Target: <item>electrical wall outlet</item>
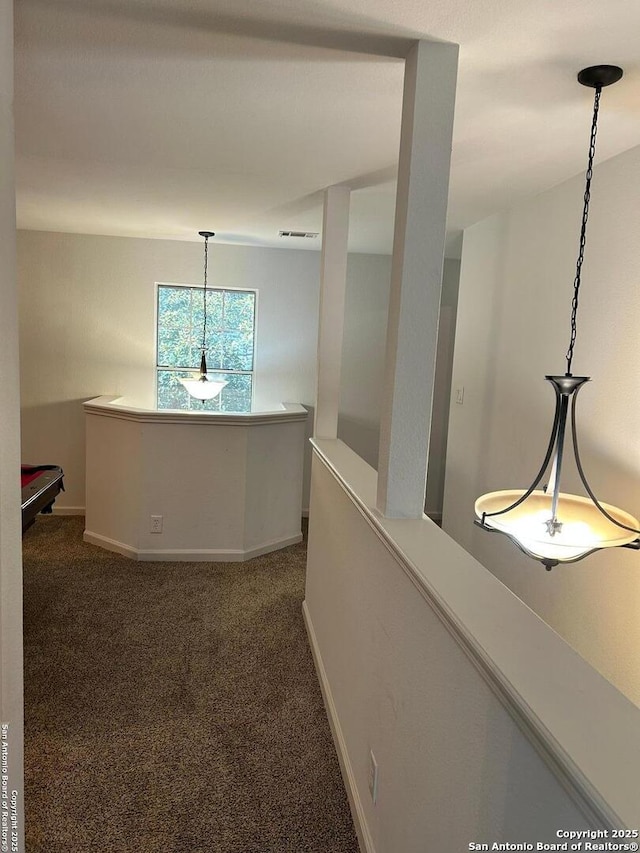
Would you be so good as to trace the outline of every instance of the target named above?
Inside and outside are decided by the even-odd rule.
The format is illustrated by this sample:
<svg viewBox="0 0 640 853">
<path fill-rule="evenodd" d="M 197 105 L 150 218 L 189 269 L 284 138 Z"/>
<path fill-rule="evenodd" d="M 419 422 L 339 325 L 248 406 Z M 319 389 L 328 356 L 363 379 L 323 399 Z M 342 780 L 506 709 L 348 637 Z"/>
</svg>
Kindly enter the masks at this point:
<svg viewBox="0 0 640 853">
<path fill-rule="evenodd" d="M 456 403 L 462 405 L 464 401 L 464 387 L 462 386 L 457 388 L 455 394 L 456 392 L 455 401 Z"/>
<path fill-rule="evenodd" d="M 150 533 L 162 533 L 163 527 L 163 516 L 159 515 L 150 515 Z"/>
<path fill-rule="evenodd" d="M 369 759 L 368 785 L 373 804 L 377 803 L 378 787 L 378 763 L 372 750 L 371 749 Z"/>
</svg>

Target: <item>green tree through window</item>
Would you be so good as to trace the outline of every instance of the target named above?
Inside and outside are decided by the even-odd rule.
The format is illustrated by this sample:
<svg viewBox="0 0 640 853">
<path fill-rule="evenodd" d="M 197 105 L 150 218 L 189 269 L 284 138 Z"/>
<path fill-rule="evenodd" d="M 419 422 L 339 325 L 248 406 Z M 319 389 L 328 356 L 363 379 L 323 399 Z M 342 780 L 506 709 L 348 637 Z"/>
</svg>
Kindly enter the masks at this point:
<svg viewBox="0 0 640 853">
<path fill-rule="evenodd" d="M 256 293 L 252 291 L 207 288 L 207 320 L 206 355 L 209 374 L 218 375 L 228 383 L 219 396 L 204 403 L 191 397 L 178 380 L 198 370 L 200 364 L 203 326 L 203 288 L 177 285 L 157 285 L 157 408 L 162 409 L 186 409 L 234 412 L 247 412 L 251 410 L 254 358 Z"/>
</svg>

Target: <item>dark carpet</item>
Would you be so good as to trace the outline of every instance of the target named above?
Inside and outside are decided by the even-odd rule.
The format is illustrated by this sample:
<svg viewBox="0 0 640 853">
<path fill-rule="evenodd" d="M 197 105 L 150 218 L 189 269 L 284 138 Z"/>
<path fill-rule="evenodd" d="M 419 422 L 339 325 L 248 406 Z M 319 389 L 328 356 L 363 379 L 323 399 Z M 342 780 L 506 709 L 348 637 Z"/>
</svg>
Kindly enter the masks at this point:
<svg viewBox="0 0 640 853">
<path fill-rule="evenodd" d="M 53 516 L 39 519 L 24 537 L 25 781 L 27 852 L 34 853 L 64 851 L 130 853 L 356 853 L 358 847 L 301 615 L 304 586 L 305 548 L 304 543 L 243 563 L 147 563 L 131 561 L 82 542 L 83 518 Z"/>
</svg>

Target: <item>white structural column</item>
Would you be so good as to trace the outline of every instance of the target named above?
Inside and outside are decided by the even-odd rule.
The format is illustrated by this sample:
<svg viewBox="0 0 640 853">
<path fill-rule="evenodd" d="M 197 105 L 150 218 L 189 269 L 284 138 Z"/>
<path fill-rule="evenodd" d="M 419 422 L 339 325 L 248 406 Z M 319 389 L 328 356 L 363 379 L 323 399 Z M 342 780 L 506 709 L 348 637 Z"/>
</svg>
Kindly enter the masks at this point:
<svg viewBox="0 0 640 853">
<path fill-rule="evenodd" d="M 20 459 L 19 416 L 18 311 L 17 296 L 13 124 L 13 3 L 4 0 L 0 5 L 0 256 L 0 465 L 0 713 L 2 725 L 0 736 L 3 775 L 0 813 L 3 817 L 2 828 L 2 849 L 24 851 L 23 770 L 22 601 L 21 534 L 19 469 Z"/>
<path fill-rule="evenodd" d="M 350 193 L 349 187 L 333 186 L 325 189 L 322 244 L 318 344 L 318 370 L 314 437 L 319 438 L 336 438 L 339 406 L 347 263 Z"/>
<path fill-rule="evenodd" d="M 419 41 L 411 50 L 406 59 L 390 298 L 381 422 L 377 503 L 383 516 L 418 518 L 422 516 L 424 505 L 443 263 L 458 52 L 457 45 Z"/>
</svg>

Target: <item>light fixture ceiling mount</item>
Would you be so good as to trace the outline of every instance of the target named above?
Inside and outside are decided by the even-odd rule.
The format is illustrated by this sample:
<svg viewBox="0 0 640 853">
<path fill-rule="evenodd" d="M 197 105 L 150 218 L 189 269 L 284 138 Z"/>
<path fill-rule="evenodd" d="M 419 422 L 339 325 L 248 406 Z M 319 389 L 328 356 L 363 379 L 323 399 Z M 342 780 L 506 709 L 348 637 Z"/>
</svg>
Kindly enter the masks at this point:
<svg viewBox="0 0 640 853">
<path fill-rule="evenodd" d="M 614 65 L 597 65 L 585 68 L 580 71 L 577 76 L 578 82 L 585 86 L 593 88 L 604 88 L 617 82 L 623 77 L 623 69 Z"/>
<path fill-rule="evenodd" d="M 581 227 L 572 301 L 570 339 L 566 355 L 566 371 L 564 375 L 550 375 L 545 377 L 553 386 L 556 397 L 556 406 L 549 444 L 541 467 L 532 484 L 525 490 L 503 490 L 482 495 L 475 503 L 476 524 L 488 531 L 503 533 L 527 555 L 542 562 L 548 570 L 559 563 L 575 562 L 600 549 L 614 547 L 640 548 L 640 522 L 627 512 L 597 499 L 587 480 L 579 453 L 575 410 L 577 393 L 588 380 L 588 376 L 574 376 L 571 371 L 577 332 L 577 316 L 588 219 L 601 88 L 611 85 L 621 79 L 623 72 L 618 66 L 597 65 L 579 71 L 578 83 L 595 89 L 595 93 Z M 565 454 L 565 440 L 570 401 L 571 442 L 577 470 L 588 497 L 567 494 L 560 491 L 560 482 Z M 538 490 L 550 463 L 551 467 L 548 483 Z"/>
</svg>

